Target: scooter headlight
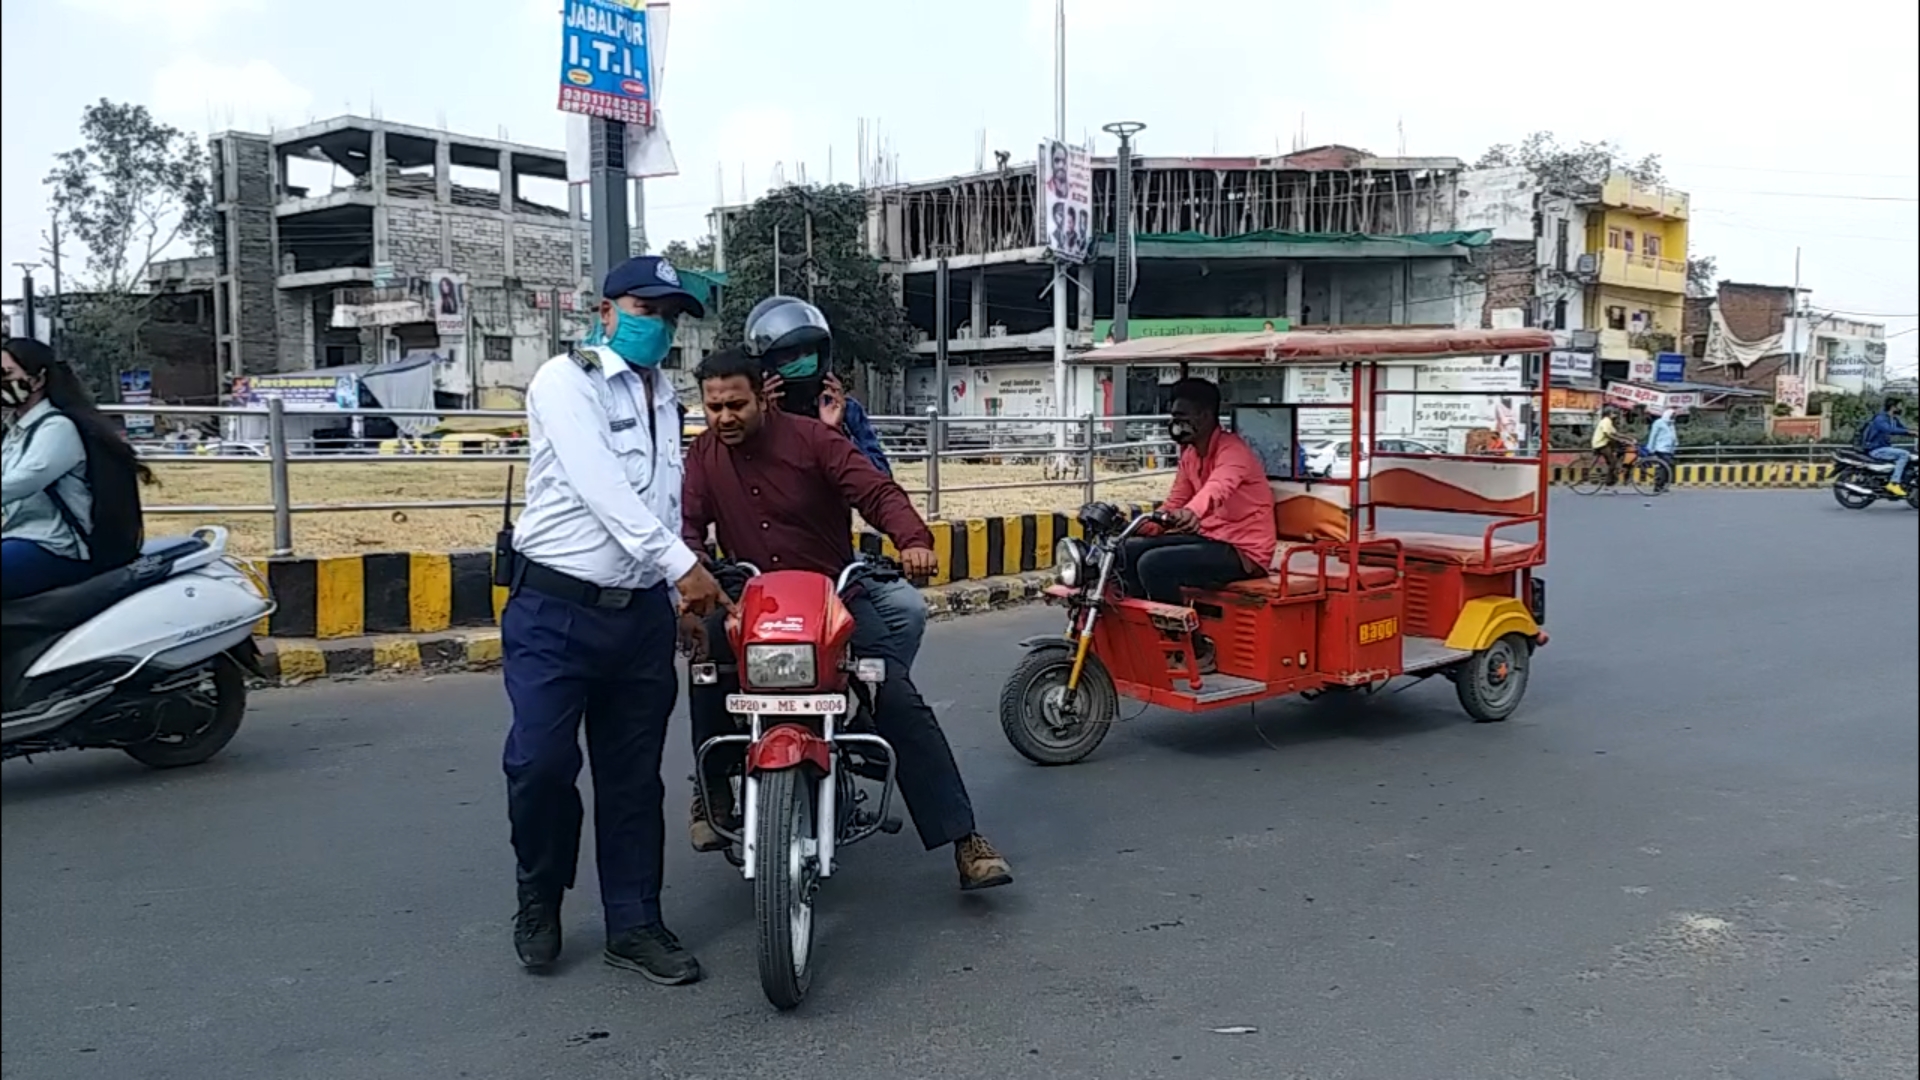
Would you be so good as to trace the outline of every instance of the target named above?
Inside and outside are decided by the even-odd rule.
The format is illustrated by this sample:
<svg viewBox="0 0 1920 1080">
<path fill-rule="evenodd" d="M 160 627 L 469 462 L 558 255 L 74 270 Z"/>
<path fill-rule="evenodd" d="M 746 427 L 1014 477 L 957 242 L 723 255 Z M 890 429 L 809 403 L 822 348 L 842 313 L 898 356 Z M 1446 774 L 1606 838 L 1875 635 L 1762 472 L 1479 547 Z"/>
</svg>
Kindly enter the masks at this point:
<svg viewBox="0 0 1920 1080">
<path fill-rule="evenodd" d="M 814 649 L 811 644 L 751 644 L 746 647 L 746 661 L 745 682 L 750 687 L 760 689 L 789 689 L 812 687 L 817 681 Z"/>
<path fill-rule="evenodd" d="M 1056 573 L 1061 584 L 1069 588 L 1079 588 L 1086 571 L 1087 547 L 1077 539 L 1068 538 L 1060 541 L 1056 547 Z"/>
</svg>

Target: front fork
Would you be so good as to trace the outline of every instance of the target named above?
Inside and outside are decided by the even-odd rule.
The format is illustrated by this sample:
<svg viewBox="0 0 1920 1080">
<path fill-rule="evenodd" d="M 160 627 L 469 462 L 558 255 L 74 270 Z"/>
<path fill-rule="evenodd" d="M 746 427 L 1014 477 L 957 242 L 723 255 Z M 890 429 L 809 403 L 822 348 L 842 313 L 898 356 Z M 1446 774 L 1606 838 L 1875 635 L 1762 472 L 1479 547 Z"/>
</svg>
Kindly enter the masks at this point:
<svg viewBox="0 0 1920 1080">
<path fill-rule="evenodd" d="M 890 826 L 891 802 L 898 781 L 895 755 L 887 740 L 876 734 L 838 731 L 833 716 L 822 717 L 822 739 L 832 747 L 831 768 L 817 779 L 815 829 L 820 879 L 832 876 L 837 846 L 856 842 Z M 724 745 L 739 745 L 745 751 L 761 738 L 765 730 L 759 715 L 748 716 L 748 733 L 715 736 L 705 741 L 695 754 L 695 781 L 710 826 L 725 839 L 741 847 L 743 876 L 751 881 L 757 868 L 757 828 L 760 808 L 758 781 L 750 771 L 742 770 L 742 824 L 738 832 L 729 829 L 714 817 L 712 807 L 716 805 L 707 784 L 706 759 L 714 750 Z M 856 829 L 843 838 L 839 835 L 839 748 L 850 743 L 876 747 L 884 757 L 886 769 L 880 801 L 871 824 Z M 861 702 L 871 710 L 871 700 Z"/>
<path fill-rule="evenodd" d="M 1084 672 L 1086 659 L 1090 649 L 1097 620 L 1117 558 L 1118 544 L 1102 554 L 1100 572 L 1093 588 L 1087 595 L 1083 617 L 1075 646 L 1074 658 L 1065 690 L 1064 701 L 1069 702 L 1075 700 L 1078 684 Z"/>
</svg>

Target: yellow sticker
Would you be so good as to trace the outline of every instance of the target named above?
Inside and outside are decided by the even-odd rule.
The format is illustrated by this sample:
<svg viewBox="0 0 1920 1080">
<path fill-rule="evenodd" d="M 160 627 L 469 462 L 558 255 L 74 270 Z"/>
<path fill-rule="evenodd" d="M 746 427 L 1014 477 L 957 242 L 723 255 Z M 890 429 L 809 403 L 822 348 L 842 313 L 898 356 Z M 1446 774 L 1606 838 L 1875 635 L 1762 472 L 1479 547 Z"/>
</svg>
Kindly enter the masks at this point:
<svg viewBox="0 0 1920 1080">
<path fill-rule="evenodd" d="M 1359 628 L 1358 640 L 1361 645 L 1372 644 L 1388 640 L 1396 636 L 1398 632 L 1398 618 L 1387 618 L 1362 624 Z"/>
</svg>

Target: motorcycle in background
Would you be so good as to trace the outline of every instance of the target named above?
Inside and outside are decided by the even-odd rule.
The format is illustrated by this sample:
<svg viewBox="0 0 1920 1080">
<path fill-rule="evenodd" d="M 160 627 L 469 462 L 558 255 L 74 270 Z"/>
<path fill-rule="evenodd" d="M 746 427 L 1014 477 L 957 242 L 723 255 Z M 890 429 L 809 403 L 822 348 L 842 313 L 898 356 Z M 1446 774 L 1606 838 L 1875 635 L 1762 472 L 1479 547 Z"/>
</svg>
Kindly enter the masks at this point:
<svg viewBox="0 0 1920 1080">
<path fill-rule="evenodd" d="M 1841 506 L 1850 510 L 1863 510 L 1878 501 L 1902 501 L 1887 489 L 1893 466 L 1891 462 L 1873 458 L 1863 451 L 1851 447 L 1834 452 L 1835 473 L 1832 483 L 1833 496 Z M 1899 482 L 1906 492 L 1904 500 L 1911 508 L 1920 509 L 1920 458 L 1910 458 Z"/>
</svg>

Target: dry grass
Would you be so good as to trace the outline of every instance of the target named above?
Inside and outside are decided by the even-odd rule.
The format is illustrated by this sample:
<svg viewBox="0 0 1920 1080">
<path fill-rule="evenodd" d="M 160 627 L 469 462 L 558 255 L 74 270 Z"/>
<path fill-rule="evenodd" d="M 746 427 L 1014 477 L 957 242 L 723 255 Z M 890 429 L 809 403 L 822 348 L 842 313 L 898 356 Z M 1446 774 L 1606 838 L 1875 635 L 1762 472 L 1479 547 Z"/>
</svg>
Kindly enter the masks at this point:
<svg viewBox="0 0 1920 1080">
<path fill-rule="evenodd" d="M 295 513 L 293 524 L 295 550 L 304 555 L 328 555 L 377 550 L 452 550 L 490 547 L 501 520 L 498 506 L 506 481 L 508 464 L 467 461 L 442 462 L 294 464 L 289 469 L 294 506 L 416 501 L 490 500 L 492 508 Z M 995 464 L 943 461 L 941 517 L 951 519 L 1069 510 L 1085 501 L 1085 484 L 957 493 L 952 488 L 975 485 L 1041 482 L 1045 473 L 1039 461 Z M 161 485 L 144 491 L 147 507 L 270 505 L 269 469 L 264 462 L 153 463 Z M 148 515 L 148 535 L 180 534 L 200 525 L 220 524 L 232 531 L 232 544 L 243 554 L 264 555 L 271 550 L 271 514 L 211 513 Z M 1097 491 L 1101 500 L 1143 503 L 1163 497 L 1171 478 L 1102 470 Z M 927 486 L 923 464 L 899 465 L 897 479 L 910 491 Z M 523 489 L 525 465 L 515 465 L 516 497 Z M 914 497 L 923 514 L 928 509 L 925 495 Z"/>
</svg>

